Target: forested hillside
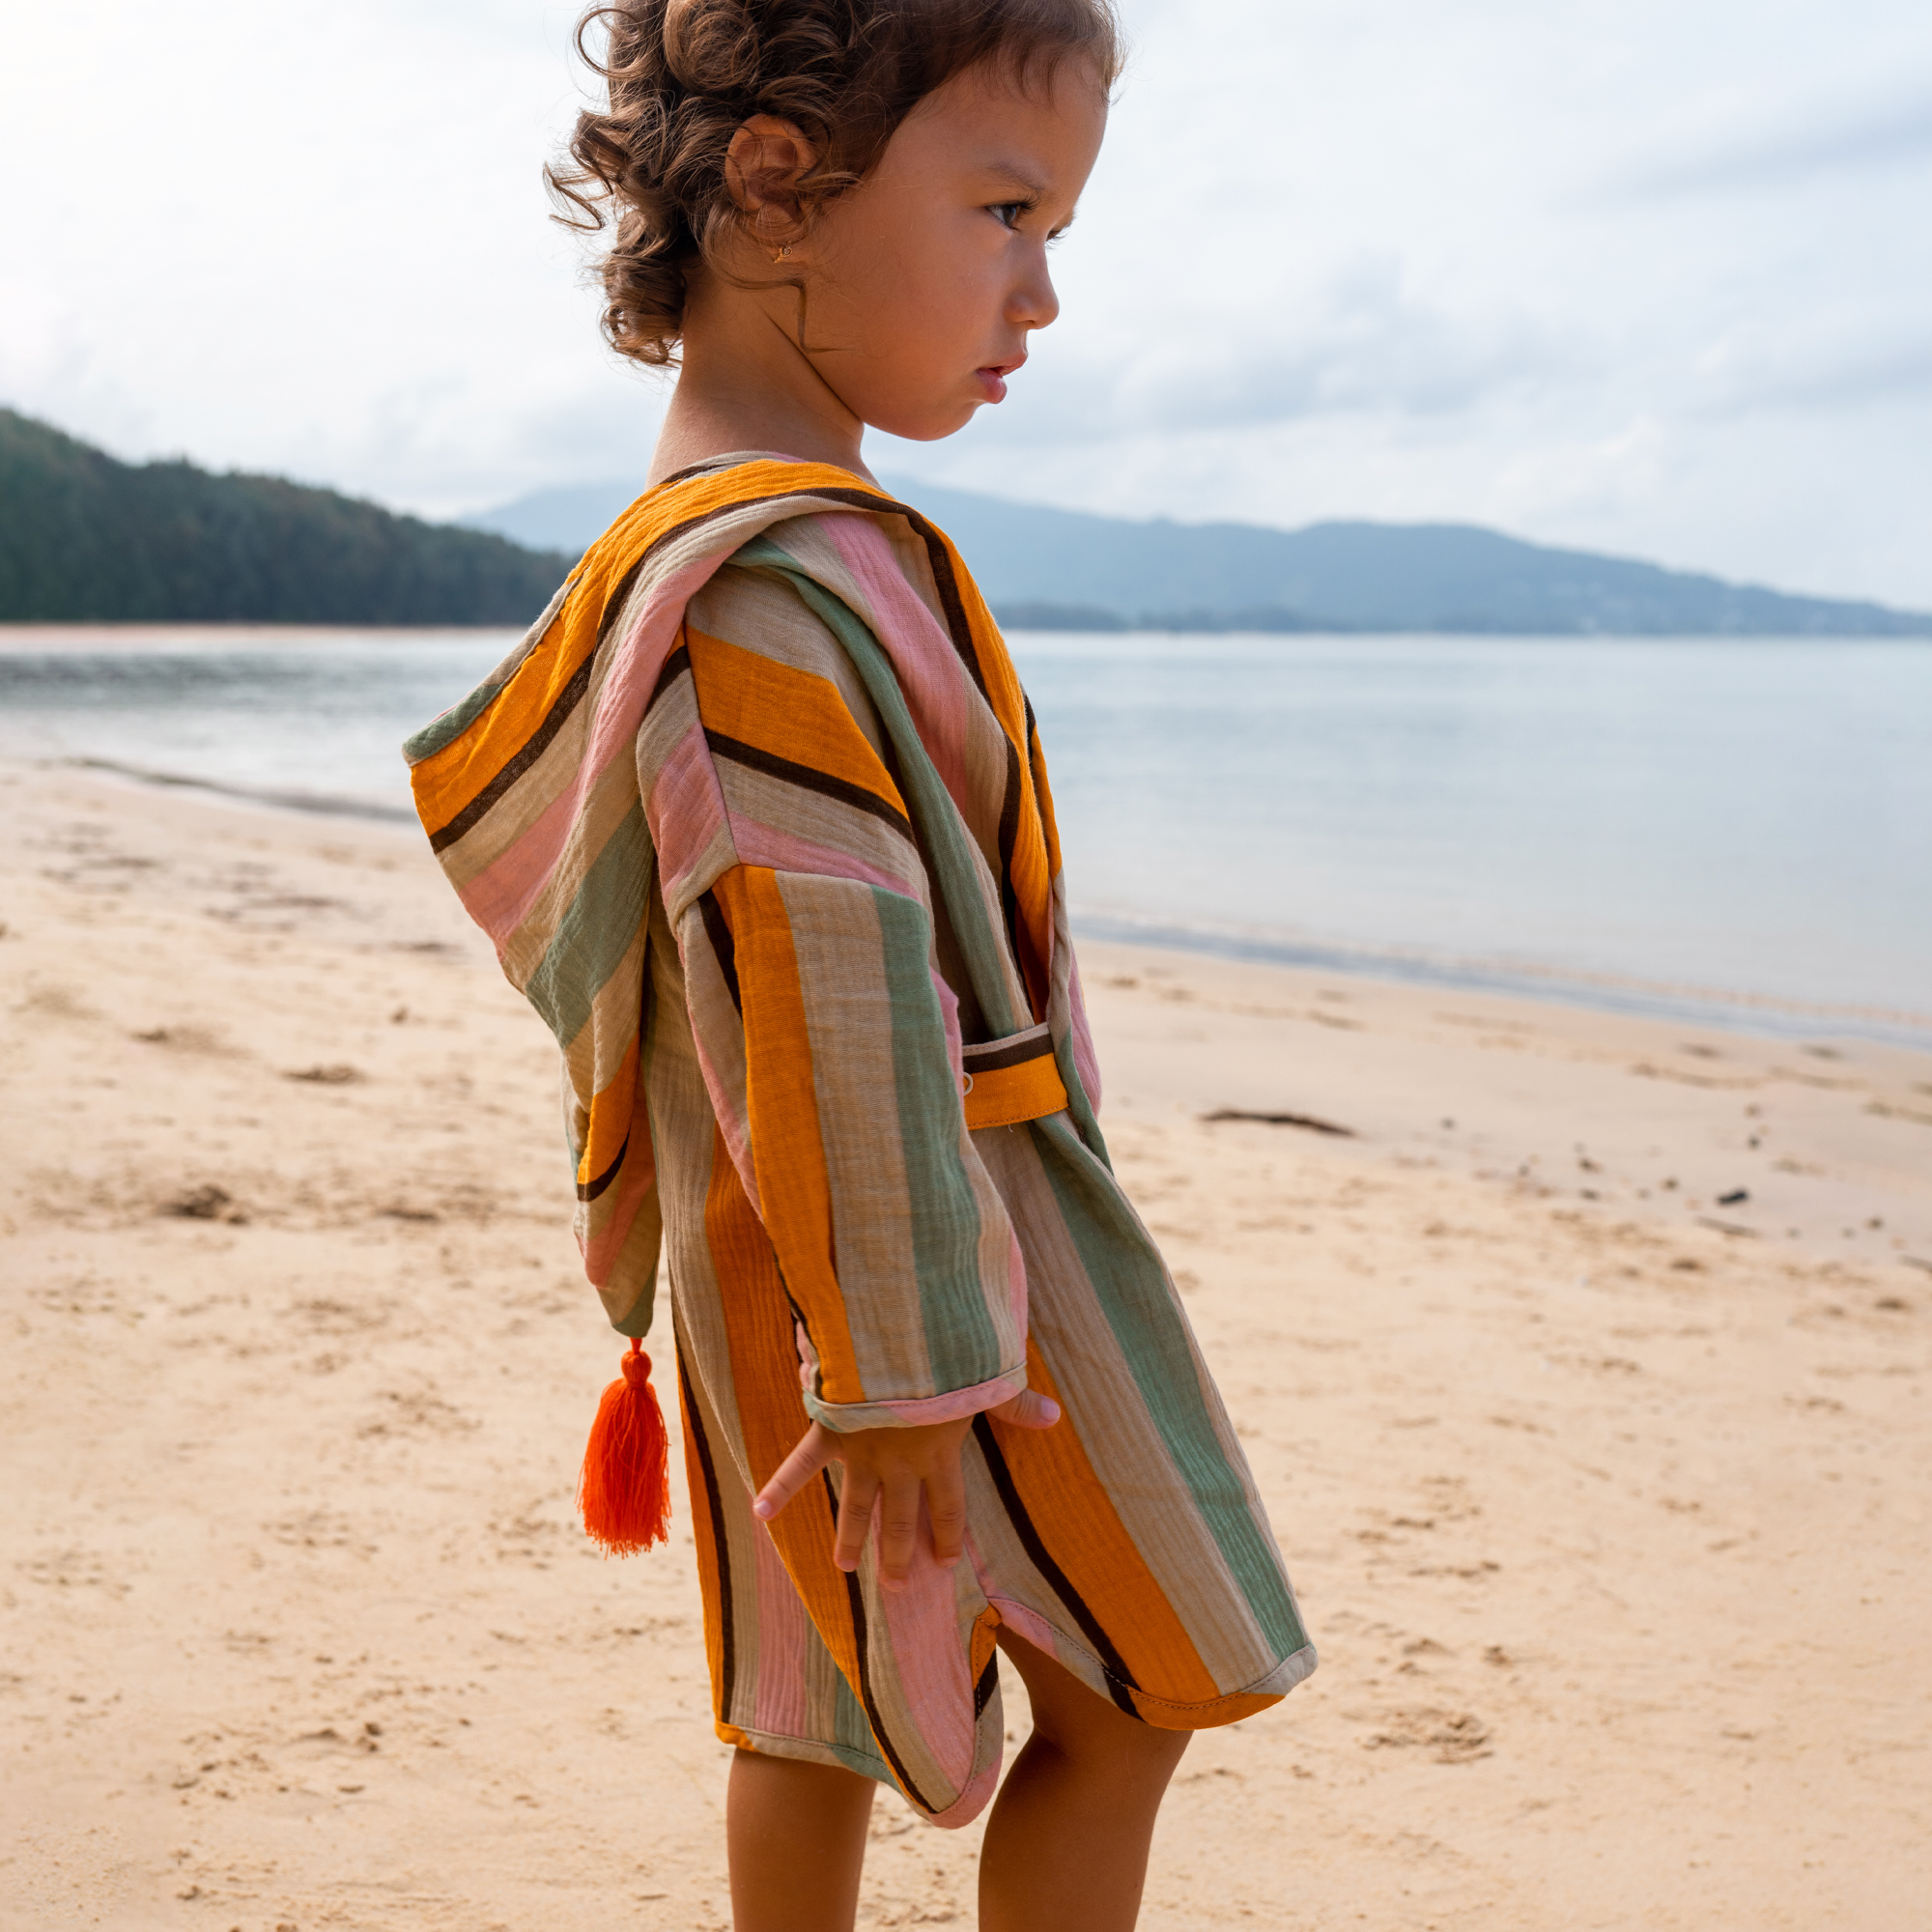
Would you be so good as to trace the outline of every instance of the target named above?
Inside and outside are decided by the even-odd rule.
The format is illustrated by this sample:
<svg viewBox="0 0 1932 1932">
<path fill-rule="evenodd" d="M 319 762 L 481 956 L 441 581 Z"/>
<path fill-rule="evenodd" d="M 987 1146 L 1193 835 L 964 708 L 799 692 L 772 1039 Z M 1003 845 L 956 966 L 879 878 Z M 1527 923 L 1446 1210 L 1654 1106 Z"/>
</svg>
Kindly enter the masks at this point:
<svg viewBox="0 0 1932 1932">
<path fill-rule="evenodd" d="M 499 536 L 426 523 L 329 491 L 262 475 L 212 473 L 183 460 L 131 466 L 33 418 L 0 408 L 0 620 L 75 620 L 469 625 L 525 624 L 538 614 L 575 558 L 526 550 Z"/>
</svg>

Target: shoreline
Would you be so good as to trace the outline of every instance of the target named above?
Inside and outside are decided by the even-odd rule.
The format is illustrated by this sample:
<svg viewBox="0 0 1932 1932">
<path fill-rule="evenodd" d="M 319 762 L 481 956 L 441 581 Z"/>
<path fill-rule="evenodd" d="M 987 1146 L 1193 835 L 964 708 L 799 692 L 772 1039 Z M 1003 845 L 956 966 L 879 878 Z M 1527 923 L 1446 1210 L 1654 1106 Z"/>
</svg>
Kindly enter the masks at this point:
<svg viewBox="0 0 1932 1932">
<path fill-rule="evenodd" d="M 1932 1055 L 1864 1043 L 1799 1044 L 1556 1005 L 1096 941 L 1081 945 L 1113 1164 L 1168 1260 L 1286 1552 L 1323 1666 L 1277 1709 L 1193 1740 L 1161 1819 L 1142 1924 L 1151 1932 L 1373 1923 L 1479 1932 L 1776 1924 L 1918 1932 L 1932 1693 L 1918 1590 L 1932 1542 L 1912 1480 L 1932 1452 Z M 712 1733 L 687 1492 L 676 1470 L 671 1545 L 633 1563 L 601 1562 L 573 1519 L 584 1430 L 622 1351 L 580 1272 L 556 1122 L 555 1052 L 412 834 L 61 770 L 0 772 L 0 1317 L 12 1481 L 0 1508 L 10 1752 L 0 1762 L 4 1880 L 26 1919 L 198 1927 L 353 1924 L 376 1932 L 493 1924 L 723 1926 L 724 1747 Z M 875 1806 L 861 1927 L 970 1920 L 978 1833 L 924 1831 L 889 1793 Z M 1024 1699 L 1007 1676 L 1011 1742 L 1024 1735 Z"/>
<path fill-rule="evenodd" d="M 1076 939 L 1156 948 L 1201 956 L 1431 988 L 1470 992 L 1793 1041 L 1842 1038 L 1932 1053 L 1932 1014 L 1863 1006 L 1812 1003 L 1763 992 L 1667 983 L 1633 975 L 1565 968 L 1500 956 L 1454 955 L 1390 946 L 1355 946 L 1074 910 L 1071 917 Z M 73 756 L 43 760 L 0 757 L 0 768 L 95 772 L 134 784 L 184 792 L 298 816 L 358 819 L 416 830 L 418 819 L 408 803 L 241 785 L 98 757 Z"/>
</svg>

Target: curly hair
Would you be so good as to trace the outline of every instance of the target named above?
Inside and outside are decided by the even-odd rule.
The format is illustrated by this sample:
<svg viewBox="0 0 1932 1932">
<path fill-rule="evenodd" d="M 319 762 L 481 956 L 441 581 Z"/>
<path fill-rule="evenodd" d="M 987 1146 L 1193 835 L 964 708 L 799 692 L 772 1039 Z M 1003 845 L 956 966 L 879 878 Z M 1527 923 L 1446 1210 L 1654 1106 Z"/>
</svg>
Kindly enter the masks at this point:
<svg viewBox="0 0 1932 1932">
<path fill-rule="evenodd" d="M 1024 85 L 1048 81 L 1065 59 L 1079 58 L 1110 91 L 1122 69 L 1123 46 L 1112 0 L 626 0 L 590 8 L 577 25 L 577 50 L 608 85 L 608 109 L 580 114 L 564 162 L 544 171 L 561 221 L 585 233 L 614 225 L 614 240 L 601 264 L 604 335 L 617 353 L 656 367 L 675 361 L 691 270 L 699 263 L 715 264 L 722 243 L 747 221 L 725 185 L 725 156 L 736 129 L 756 114 L 794 122 L 817 150 L 817 164 L 795 186 L 800 222 L 875 167 L 891 136 L 920 100 L 968 68 L 999 61 Z M 592 54 L 585 37 L 600 24 L 609 32 L 605 59 Z"/>
</svg>

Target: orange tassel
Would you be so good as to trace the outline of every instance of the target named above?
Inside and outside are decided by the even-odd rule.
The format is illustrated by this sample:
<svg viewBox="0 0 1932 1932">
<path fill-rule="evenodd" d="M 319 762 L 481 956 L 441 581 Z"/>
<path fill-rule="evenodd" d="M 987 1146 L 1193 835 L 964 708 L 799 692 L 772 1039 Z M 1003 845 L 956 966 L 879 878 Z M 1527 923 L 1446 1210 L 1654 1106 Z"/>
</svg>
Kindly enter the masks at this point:
<svg viewBox="0 0 1932 1932">
<path fill-rule="evenodd" d="M 666 1428 L 658 1399 L 649 1382 L 650 1360 L 635 1338 L 622 1362 L 622 1377 L 605 1390 L 588 1440 L 577 1497 L 585 1531 L 609 1554 L 629 1555 L 667 1540 L 670 1509 Z"/>
</svg>

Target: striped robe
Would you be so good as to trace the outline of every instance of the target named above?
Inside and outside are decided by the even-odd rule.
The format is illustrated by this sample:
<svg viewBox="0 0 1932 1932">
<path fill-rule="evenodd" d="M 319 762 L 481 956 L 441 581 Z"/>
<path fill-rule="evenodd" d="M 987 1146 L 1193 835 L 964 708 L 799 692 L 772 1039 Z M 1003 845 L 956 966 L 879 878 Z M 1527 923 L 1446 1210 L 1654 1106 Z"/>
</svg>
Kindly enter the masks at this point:
<svg viewBox="0 0 1932 1932">
<path fill-rule="evenodd" d="M 1156 1248 L 1113 1177 L 1094 1112 L 1100 1087 L 1078 987 L 1046 772 L 1030 709 L 996 627 L 954 551 L 927 522 L 845 470 L 769 458 L 728 458 L 650 490 L 597 542 L 511 659 L 407 747 L 420 814 L 451 881 L 559 1042 L 584 1264 L 619 1332 L 648 1331 L 661 1250 L 667 1258 L 718 1734 L 739 1747 L 843 1766 L 893 1784 L 937 1824 L 971 1820 L 996 1783 L 1003 1737 L 993 1631 L 1004 1623 L 1130 1715 L 1170 1729 L 1228 1723 L 1275 1702 L 1316 1663 L 1251 1475 Z M 907 1590 L 881 1591 L 870 1550 L 854 1577 L 832 1565 L 835 1474 L 763 1526 L 749 1504 L 813 1418 L 839 1431 L 967 1417 L 968 1561 L 948 1572 L 923 1551 Z M 984 1413 L 1028 1385 L 1058 1400 L 1064 1420 L 1042 1433 L 1009 1427 Z"/>
</svg>

